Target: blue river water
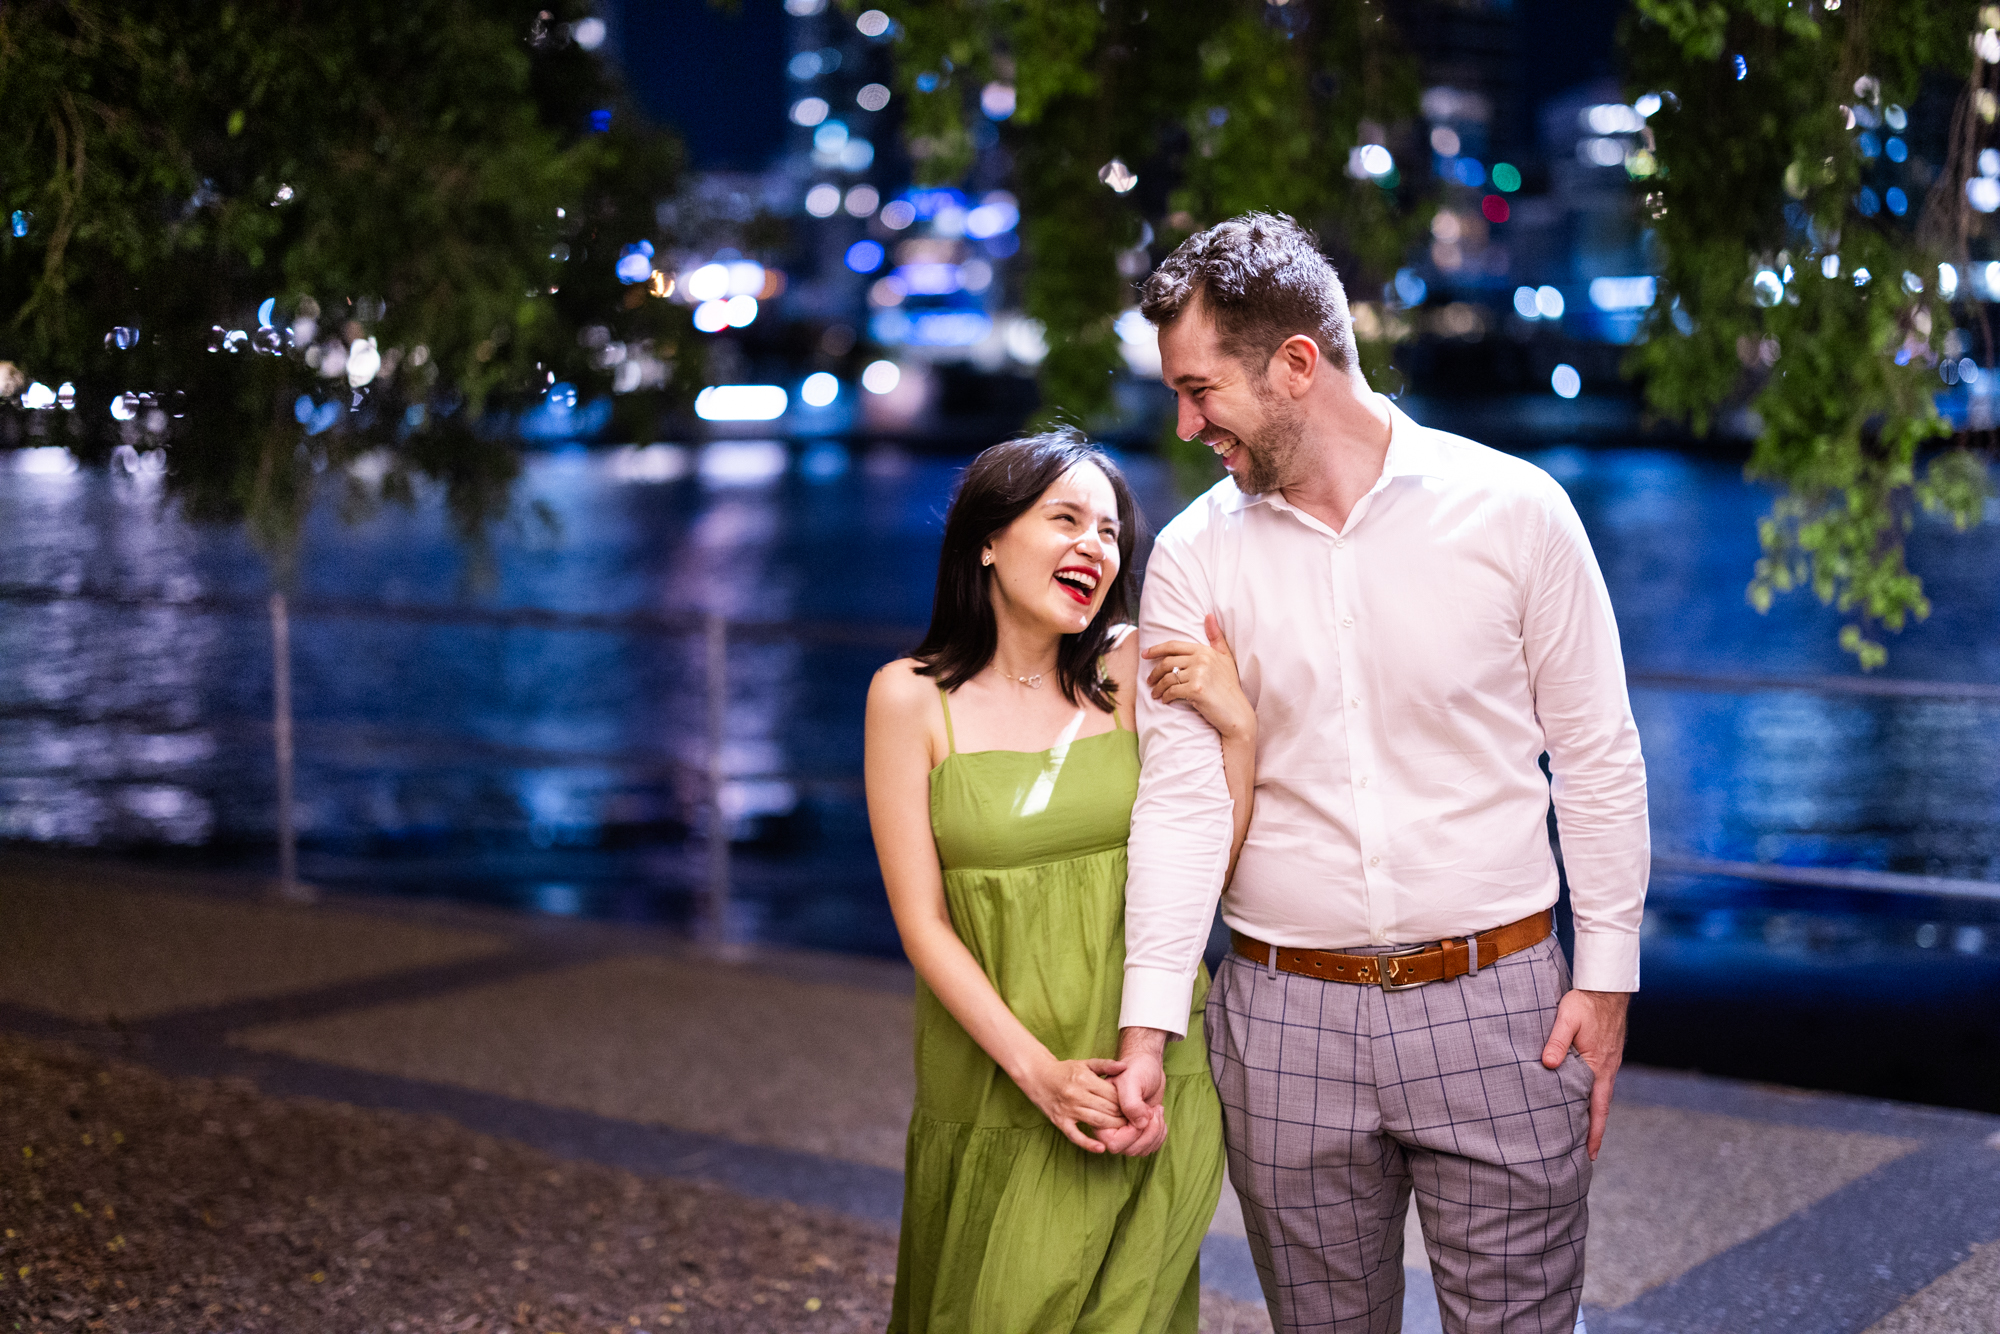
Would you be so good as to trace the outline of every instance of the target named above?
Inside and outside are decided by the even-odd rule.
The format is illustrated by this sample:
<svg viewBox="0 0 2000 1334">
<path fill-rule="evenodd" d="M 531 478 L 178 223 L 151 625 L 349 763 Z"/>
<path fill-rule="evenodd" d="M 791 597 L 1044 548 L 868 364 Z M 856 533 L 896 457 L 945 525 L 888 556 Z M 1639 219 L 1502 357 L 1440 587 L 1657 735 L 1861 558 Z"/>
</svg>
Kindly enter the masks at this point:
<svg viewBox="0 0 2000 1334">
<path fill-rule="evenodd" d="M 343 519 L 331 500 L 312 517 L 292 629 L 303 876 L 329 886 L 393 894 L 445 896 L 599 918 L 690 923 L 701 902 L 708 724 L 704 644 L 671 621 L 704 612 L 795 631 L 735 633 L 729 648 L 723 803 L 735 838 L 727 933 L 742 939 L 880 954 L 897 952 L 868 838 L 859 785 L 862 700 L 871 670 L 906 647 L 927 616 L 942 514 L 963 461 L 877 447 L 744 441 L 534 454 L 518 489 L 517 514 L 494 530 L 484 584 L 433 496 Z M 1617 609 L 1648 767 L 1655 852 L 1682 859 L 1656 875 L 1647 924 L 1647 995 L 1695 1005 L 1654 1041 L 1661 1060 L 1709 1066 L 1689 1025 L 1724 1026 L 1757 996 L 1796 1003 L 1807 1047 L 1856 1031 L 1840 1008 L 1861 994 L 1947 1016 L 1991 1071 L 2000 1067 L 2000 899 L 1772 883 L 1699 870 L 1712 862 L 1857 869 L 2000 885 L 2000 699 L 1648 683 L 1648 677 L 1801 679 L 1857 675 L 1835 641 L 1842 617 L 1800 593 L 1760 617 L 1743 599 L 1767 497 L 1733 460 L 1657 450 L 1553 446 L 1526 452 L 1570 491 L 1591 535 Z M 0 839 L 154 857 L 267 865 L 273 824 L 267 571 L 238 532 L 193 528 L 162 504 L 158 479 L 144 468 L 76 469 L 53 450 L 0 454 Z M 2000 511 L 1966 534 L 1920 518 L 1909 547 L 1936 610 L 1888 644 L 1890 679 L 2000 686 Z M 1149 519 L 1162 523 L 1179 505 L 1163 464 L 1136 456 L 1127 463 Z M 584 625 L 479 616 L 511 608 L 603 617 Z"/>
</svg>

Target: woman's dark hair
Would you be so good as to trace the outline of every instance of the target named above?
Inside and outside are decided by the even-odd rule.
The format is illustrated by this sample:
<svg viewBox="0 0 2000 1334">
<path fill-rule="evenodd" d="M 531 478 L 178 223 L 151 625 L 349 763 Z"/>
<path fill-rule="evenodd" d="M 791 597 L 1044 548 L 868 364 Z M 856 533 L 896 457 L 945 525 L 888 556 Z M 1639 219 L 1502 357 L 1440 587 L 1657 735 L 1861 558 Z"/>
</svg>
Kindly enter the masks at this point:
<svg viewBox="0 0 2000 1334">
<path fill-rule="evenodd" d="M 987 667 L 997 648 L 997 626 L 990 599 L 991 568 L 980 561 L 987 542 L 1030 508 L 1060 478 L 1080 464 L 1094 465 L 1109 479 L 1117 504 L 1119 569 L 1090 625 L 1080 632 L 1061 636 L 1056 674 L 1064 694 L 1074 704 L 1081 696 L 1100 709 L 1112 710 L 1114 687 L 1098 666 L 1112 630 L 1130 619 L 1133 556 L 1140 516 L 1124 476 L 1110 457 L 1074 428 L 1062 427 L 996 445 L 982 452 L 964 472 L 946 518 L 932 617 L 926 636 L 912 654 L 921 664 L 918 673 L 935 677 L 945 691 L 953 690 Z"/>
</svg>

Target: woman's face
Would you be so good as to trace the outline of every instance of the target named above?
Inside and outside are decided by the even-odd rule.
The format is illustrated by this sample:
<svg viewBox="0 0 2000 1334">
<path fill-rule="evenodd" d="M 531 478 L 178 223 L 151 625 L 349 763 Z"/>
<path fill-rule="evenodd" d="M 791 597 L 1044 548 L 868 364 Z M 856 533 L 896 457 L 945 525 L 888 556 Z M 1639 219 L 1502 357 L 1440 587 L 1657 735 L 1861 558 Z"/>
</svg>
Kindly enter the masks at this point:
<svg viewBox="0 0 2000 1334">
<path fill-rule="evenodd" d="M 1095 464 L 1083 463 L 1056 480 L 1035 503 L 989 540 L 985 550 L 992 555 L 991 595 L 996 616 L 1057 634 L 1073 634 L 1088 628 L 1120 570 L 1119 518 L 1115 493 L 1107 476 Z"/>
</svg>

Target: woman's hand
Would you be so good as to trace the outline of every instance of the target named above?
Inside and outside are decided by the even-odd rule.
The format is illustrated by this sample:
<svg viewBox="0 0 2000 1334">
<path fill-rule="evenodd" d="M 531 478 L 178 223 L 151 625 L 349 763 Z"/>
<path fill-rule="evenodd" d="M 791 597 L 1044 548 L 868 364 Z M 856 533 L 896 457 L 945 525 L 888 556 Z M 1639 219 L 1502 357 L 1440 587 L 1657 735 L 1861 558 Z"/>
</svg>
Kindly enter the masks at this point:
<svg viewBox="0 0 2000 1334">
<path fill-rule="evenodd" d="M 1147 682 L 1155 701 L 1191 703 L 1224 739 L 1235 740 L 1255 737 L 1256 715 L 1241 687 L 1235 660 L 1214 613 L 1205 618 L 1205 630 L 1209 643 L 1206 647 L 1187 641 L 1171 640 L 1146 648 L 1141 656 L 1155 663 Z"/>
<path fill-rule="evenodd" d="M 1125 1070 L 1124 1062 L 1103 1059 L 1059 1060 L 1045 1054 L 1017 1085 L 1067 1138 L 1090 1153 L 1105 1153 L 1106 1145 L 1079 1130 L 1079 1123 L 1098 1129 L 1118 1129 L 1128 1125 L 1119 1107 L 1117 1089 L 1108 1081 Z"/>
</svg>

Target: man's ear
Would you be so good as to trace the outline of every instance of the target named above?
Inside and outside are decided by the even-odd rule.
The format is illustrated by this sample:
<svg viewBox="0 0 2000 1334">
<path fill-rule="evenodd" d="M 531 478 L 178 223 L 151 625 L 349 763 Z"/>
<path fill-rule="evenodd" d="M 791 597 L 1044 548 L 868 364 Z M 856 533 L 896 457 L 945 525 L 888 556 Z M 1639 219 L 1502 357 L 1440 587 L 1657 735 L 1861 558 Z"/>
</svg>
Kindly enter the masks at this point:
<svg viewBox="0 0 2000 1334">
<path fill-rule="evenodd" d="M 1302 396 L 1312 385 L 1318 373 L 1323 367 L 1323 355 L 1316 341 L 1304 334 L 1296 334 L 1284 341 L 1274 354 L 1272 368 L 1277 374 L 1279 386 L 1294 397 Z"/>
</svg>

